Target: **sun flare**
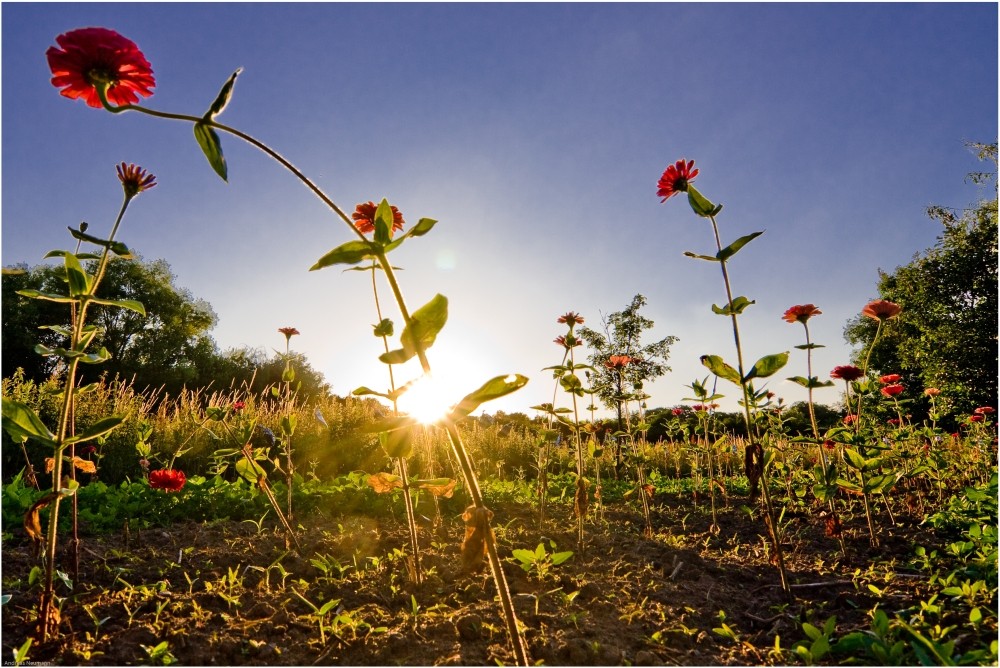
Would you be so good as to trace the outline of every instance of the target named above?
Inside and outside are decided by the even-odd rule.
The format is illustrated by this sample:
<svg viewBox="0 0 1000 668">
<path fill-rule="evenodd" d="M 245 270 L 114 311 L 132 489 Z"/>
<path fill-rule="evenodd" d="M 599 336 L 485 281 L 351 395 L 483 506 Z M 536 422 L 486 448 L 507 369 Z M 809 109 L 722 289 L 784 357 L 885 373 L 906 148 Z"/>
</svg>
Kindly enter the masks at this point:
<svg viewBox="0 0 1000 668">
<path fill-rule="evenodd" d="M 414 381 L 409 388 L 399 399 L 399 409 L 424 424 L 432 424 L 439 421 L 449 413 L 453 405 L 461 399 L 454 384 L 446 382 L 438 376 L 432 375 L 425 375 Z"/>
</svg>

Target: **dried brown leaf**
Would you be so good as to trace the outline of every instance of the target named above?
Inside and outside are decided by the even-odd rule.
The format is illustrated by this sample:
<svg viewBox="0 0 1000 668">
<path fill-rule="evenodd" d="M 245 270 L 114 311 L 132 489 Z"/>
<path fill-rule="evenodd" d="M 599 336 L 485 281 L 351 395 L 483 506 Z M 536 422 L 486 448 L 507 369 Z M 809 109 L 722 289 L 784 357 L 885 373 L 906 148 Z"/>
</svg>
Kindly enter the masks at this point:
<svg viewBox="0 0 1000 668">
<path fill-rule="evenodd" d="M 461 550 L 462 572 L 468 574 L 477 572 L 482 569 L 487 549 L 486 541 L 488 536 L 495 539 L 489 523 L 493 516 L 493 512 L 483 507 L 469 506 L 463 513 L 462 518 L 466 526 L 466 531 Z"/>
</svg>

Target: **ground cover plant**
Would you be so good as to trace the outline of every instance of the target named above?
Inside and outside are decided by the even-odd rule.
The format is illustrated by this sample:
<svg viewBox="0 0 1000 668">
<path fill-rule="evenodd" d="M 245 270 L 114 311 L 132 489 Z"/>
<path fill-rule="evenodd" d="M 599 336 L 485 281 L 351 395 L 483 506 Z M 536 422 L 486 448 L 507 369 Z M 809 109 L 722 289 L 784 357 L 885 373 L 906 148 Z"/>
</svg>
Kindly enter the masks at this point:
<svg viewBox="0 0 1000 668">
<path fill-rule="evenodd" d="M 906 313 L 903 305 L 877 298 L 858 310 L 875 328 L 857 355 L 823 377 L 813 369 L 809 321 L 823 312 L 812 303 L 792 306 L 774 318 L 804 325 L 804 375 L 789 378 L 809 391 L 806 429 L 791 430 L 782 401 L 762 384 L 793 361 L 790 351 L 764 354 L 751 364 L 740 335 L 740 316 L 756 302 L 734 292 L 729 262 L 763 232 L 750 232 L 723 246 L 717 205 L 692 185 L 700 173 L 693 160 L 676 160 L 662 173 L 656 194 L 665 202 L 680 194 L 712 230 L 715 252 L 685 254 L 720 267 L 726 301 L 710 307 L 732 330 L 736 365 L 711 352 L 700 358 L 709 376 L 691 381 L 692 403 L 652 415 L 642 381 L 664 372 L 670 339 L 642 348 L 641 296 L 605 322 L 605 335 L 582 328 L 584 316 L 572 310 L 554 320 L 562 326 L 553 400 L 520 421 L 470 416 L 486 403 L 521 389 L 529 378 L 516 372 L 486 380 L 455 405 L 402 412 L 399 399 L 434 392 L 429 352 L 448 320 L 448 299 L 439 293 L 417 309 L 410 309 L 388 253 L 431 232 L 438 222 L 424 217 L 411 226 L 387 199 L 361 201 L 350 216 L 278 151 L 217 119 L 234 96 L 237 69 L 202 116 L 160 111 L 138 103 L 155 88 L 151 66 L 135 44 L 110 29 L 89 28 L 61 34 L 47 53 L 55 86 L 97 109 L 189 124 L 214 173 L 229 178 L 220 133 L 248 143 L 285 168 L 322 202 L 353 237 L 318 258 L 311 270 L 340 266 L 370 275 L 376 323 L 388 383 L 384 390 L 360 386 L 349 396 L 299 395 L 291 325 L 276 330 L 284 337 L 281 380 L 259 392 L 249 383 L 164 397 L 118 381 L 80 382 L 79 365 L 100 365 L 110 357 L 89 317 L 99 308 L 146 314 L 141 301 L 97 296 L 112 256 L 127 262 L 134 253 L 117 238 L 128 206 L 157 181 L 134 163 L 116 167 L 125 200 L 105 239 L 84 226 L 69 229 L 77 247 L 48 254 L 61 260 L 63 283 L 52 290 L 20 289 L 19 296 L 65 306 L 63 321 L 48 324 L 37 354 L 52 358 L 53 377 L 40 383 L 16 373 L 2 381 L 5 470 L 3 493 L 3 646 L 12 661 L 68 664 L 534 664 L 995 664 L 997 660 L 997 447 L 994 404 L 961 411 L 945 390 L 915 386 L 891 368 L 873 365 L 876 348 Z M 844 381 L 843 408 L 821 428 L 812 392 Z M 741 411 L 734 424 L 718 413 L 719 379 L 736 388 Z M 401 326 L 383 311 L 379 285 L 390 292 Z M 616 411 L 617 420 L 594 419 L 596 396 Z M 421 373 L 403 382 L 401 364 L 418 360 Z M 585 340 L 594 352 L 588 365 L 576 357 Z M 992 213 L 995 275 L 996 206 Z"/>
</svg>

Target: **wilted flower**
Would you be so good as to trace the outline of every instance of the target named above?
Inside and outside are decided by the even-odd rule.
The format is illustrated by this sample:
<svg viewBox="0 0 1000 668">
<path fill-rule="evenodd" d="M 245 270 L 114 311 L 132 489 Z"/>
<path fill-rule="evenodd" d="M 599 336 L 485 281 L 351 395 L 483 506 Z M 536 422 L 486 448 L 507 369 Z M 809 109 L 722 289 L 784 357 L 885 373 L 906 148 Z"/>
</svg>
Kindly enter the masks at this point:
<svg viewBox="0 0 1000 668">
<path fill-rule="evenodd" d="M 663 173 L 658 183 L 657 196 L 662 197 L 661 204 L 678 192 L 687 192 L 689 182 L 693 181 L 700 171 L 697 169 L 692 169 L 694 165 L 694 160 L 686 161 L 682 159 L 667 167 Z"/>
<path fill-rule="evenodd" d="M 97 91 L 98 86 L 107 86 L 106 96 L 109 102 L 118 105 L 135 104 L 141 96 L 151 96 L 155 81 L 150 64 L 135 44 L 111 29 L 90 27 L 71 31 L 58 36 L 56 40 L 61 48 L 51 47 L 45 52 L 53 77 L 51 83 L 58 88 L 63 96 L 73 99 L 82 98 L 92 108 L 101 108 L 102 104 Z"/>
<path fill-rule="evenodd" d="M 561 324 L 567 324 L 571 327 L 577 324 L 584 324 L 584 317 L 574 312 L 568 312 L 565 314 L 558 317 L 557 322 Z"/>
<path fill-rule="evenodd" d="M 144 471 L 148 471 L 150 464 L 149 460 L 145 458 L 141 458 L 139 461 L 140 468 L 141 467 Z"/>
<path fill-rule="evenodd" d="M 90 444 L 85 446 L 80 450 L 80 454 L 83 455 L 91 454 L 96 452 L 97 448 L 95 445 Z"/>
<path fill-rule="evenodd" d="M 850 365 L 836 366 L 830 373 L 831 378 L 838 379 L 842 379 L 846 381 L 853 381 L 859 379 L 864 376 L 864 372 L 860 368 Z"/>
<path fill-rule="evenodd" d="M 882 321 L 894 318 L 899 315 L 902 309 L 898 304 L 885 300 L 875 300 L 868 303 L 862 310 L 862 315 L 875 319 L 875 320 Z"/>
<path fill-rule="evenodd" d="M 356 209 L 352 216 L 355 226 L 361 233 L 366 234 L 373 232 L 375 229 L 375 219 L 378 205 L 370 200 L 369 202 L 356 205 Z M 390 234 L 403 229 L 405 222 L 401 213 L 395 206 L 391 206 L 393 218 L 393 222 Z"/>
<path fill-rule="evenodd" d="M 932 387 L 924 389 L 924 393 L 926 396 L 933 397 L 940 395 L 941 391 L 937 388 Z"/>
<path fill-rule="evenodd" d="M 810 317 L 823 313 L 812 304 L 806 304 L 804 305 L 796 305 L 789 308 L 782 317 L 786 322 L 791 323 L 800 322 L 804 325 Z"/>
<path fill-rule="evenodd" d="M 902 377 L 898 374 L 889 374 L 881 376 L 879 380 L 881 384 L 888 384 L 897 383 Z"/>
<path fill-rule="evenodd" d="M 826 439 L 823 444 L 826 449 L 831 450 L 835 448 L 836 444 L 833 440 L 832 440 Z"/>
<path fill-rule="evenodd" d="M 624 368 L 634 361 L 634 359 L 627 355 L 611 355 L 605 363 L 605 367 L 612 370 L 620 370 Z"/>
<path fill-rule="evenodd" d="M 182 489 L 186 481 L 186 476 L 182 471 L 171 469 L 161 469 L 149 473 L 149 483 L 151 488 L 158 489 L 162 489 L 168 492 L 176 492 Z"/>
<path fill-rule="evenodd" d="M 134 164 L 127 165 L 123 161 L 117 168 L 117 174 L 125 193 L 126 197 L 130 199 L 138 194 L 155 186 L 156 184 L 154 175 L 148 173 L 142 168 Z"/>
<path fill-rule="evenodd" d="M 881 392 L 884 396 L 888 397 L 892 397 L 901 394 L 905 389 L 903 385 L 899 384 L 891 384 L 885 386 L 881 388 Z"/>
</svg>

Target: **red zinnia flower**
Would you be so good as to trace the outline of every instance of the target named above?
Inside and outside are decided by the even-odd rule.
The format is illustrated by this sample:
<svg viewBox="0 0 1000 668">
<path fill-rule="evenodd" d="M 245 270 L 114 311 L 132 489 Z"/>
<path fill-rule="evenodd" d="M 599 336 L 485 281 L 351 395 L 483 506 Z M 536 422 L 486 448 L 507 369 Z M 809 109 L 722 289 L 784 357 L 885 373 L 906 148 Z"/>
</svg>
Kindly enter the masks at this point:
<svg viewBox="0 0 1000 668">
<path fill-rule="evenodd" d="M 149 473 L 149 483 L 151 488 L 158 489 L 162 489 L 168 492 L 176 492 L 182 489 L 186 481 L 186 476 L 182 471 L 171 469 L 161 469 Z"/>
<path fill-rule="evenodd" d="M 805 324 L 810 317 L 823 313 L 812 304 L 806 304 L 804 305 L 796 305 L 789 308 L 782 317 L 786 322 L 791 323 L 800 322 Z"/>
<path fill-rule="evenodd" d="M 90 107 L 102 108 L 97 85 L 108 85 L 106 96 L 109 102 L 118 105 L 134 104 L 140 100 L 138 96 L 151 97 L 155 81 L 150 64 L 135 43 L 112 30 L 101 28 L 82 28 L 65 33 L 55 38 L 61 48 L 51 47 L 45 52 L 53 77 L 51 83 L 60 89 L 63 96 L 73 99 L 83 98 Z"/>
<path fill-rule="evenodd" d="M 355 226 L 361 233 L 366 234 L 373 232 L 375 228 L 375 217 L 378 205 L 371 201 L 356 205 L 356 209 L 351 218 L 355 221 Z M 391 206 L 391 210 L 393 215 L 393 223 L 390 235 L 395 232 L 403 229 L 405 222 L 401 213 L 395 206 Z"/>
<path fill-rule="evenodd" d="M 888 374 L 880 377 L 880 383 L 885 384 L 897 383 L 902 377 L 898 374 Z"/>
<path fill-rule="evenodd" d="M 889 397 L 896 396 L 904 391 L 904 386 L 900 384 L 891 384 L 885 386 L 881 388 L 881 392 L 884 396 Z"/>
<path fill-rule="evenodd" d="M 579 346 L 583 343 L 572 336 L 568 338 L 565 336 L 559 336 L 553 341 L 556 343 L 567 349 Z"/>
<path fill-rule="evenodd" d="M 668 199 L 679 192 L 686 192 L 688 188 L 688 183 L 692 181 L 699 174 L 699 169 L 692 169 L 694 165 L 694 160 L 686 161 L 682 159 L 667 167 L 660 179 L 658 185 L 657 196 L 662 197 L 661 203 Z"/>
<path fill-rule="evenodd" d="M 572 327 L 577 324 L 584 324 L 584 317 L 574 312 L 568 312 L 557 319 L 557 322 L 563 324 L 567 324 Z"/>
<path fill-rule="evenodd" d="M 940 395 L 941 391 L 937 388 L 932 387 L 924 389 L 924 395 L 932 397 Z"/>
<path fill-rule="evenodd" d="M 991 414 L 995 412 L 994 408 L 987 406 L 983 406 L 985 407 L 980 407 L 976 408 L 973 412 L 978 415 L 982 415 Z"/>
<path fill-rule="evenodd" d="M 154 175 L 148 173 L 142 168 L 134 164 L 127 165 L 123 162 L 116 168 L 118 176 L 126 196 L 130 199 L 138 194 L 155 186 L 156 184 Z"/>
<path fill-rule="evenodd" d="M 684 413 L 684 409 L 680 407 L 676 407 L 672 409 L 672 414 L 675 416 L 679 416 L 683 414 Z"/>
<path fill-rule="evenodd" d="M 295 335 L 299 335 L 300 333 L 296 328 L 292 327 L 284 327 L 278 329 L 279 333 L 285 334 L 286 340 L 290 340 L 291 337 Z"/>
<path fill-rule="evenodd" d="M 855 414 L 847 414 L 843 419 L 844 424 L 847 425 L 855 423 L 858 419 L 858 416 Z"/>
<path fill-rule="evenodd" d="M 698 412 L 702 412 L 707 410 L 709 408 L 705 405 L 701 404 L 696 404 L 691 407 L 692 411 Z"/>
<path fill-rule="evenodd" d="M 605 363 L 606 368 L 614 370 L 620 370 L 625 368 L 629 364 L 634 361 L 632 357 L 625 355 L 611 355 Z"/>
<path fill-rule="evenodd" d="M 864 374 L 862 370 L 857 367 L 850 365 L 836 366 L 830 373 L 831 378 L 838 379 L 842 379 L 846 381 L 853 381 L 863 377 Z"/>
<path fill-rule="evenodd" d="M 976 414 L 969 417 L 969 421 L 972 422 L 980 422 L 984 421 L 984 416 L 981 414 Z"/>
<path fill-rule="evenodd" d="M 897 418 L 892 418 L 887 421 L 889 425 L 895 426 L 899 426 L 900 422 L 901 421 Z"/>
<path fill-rule="evenodd" d="M 868 303 L 862 310 L 862 315 L 881 321 L 894 318 L 899 315 L 902 309 L 900 306 L 892 302 L 884 300 L 875 300 Z"/>
<path fill-rule="evenodd" d="M 836 447 L 836 443 L 832 440 L 828 439 L 824 441 L 824 447 L 830 450 L 834 449 Z"/>
<path fill-rule="evenodd" d="M 242 411 L 245 407 L 245 403 L 242 401 L 235 401 L 232 405 L 232 409 L 234 412 L 238 412 Z"/>
</svg>

